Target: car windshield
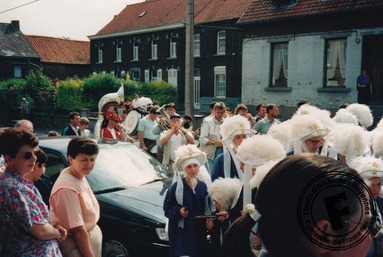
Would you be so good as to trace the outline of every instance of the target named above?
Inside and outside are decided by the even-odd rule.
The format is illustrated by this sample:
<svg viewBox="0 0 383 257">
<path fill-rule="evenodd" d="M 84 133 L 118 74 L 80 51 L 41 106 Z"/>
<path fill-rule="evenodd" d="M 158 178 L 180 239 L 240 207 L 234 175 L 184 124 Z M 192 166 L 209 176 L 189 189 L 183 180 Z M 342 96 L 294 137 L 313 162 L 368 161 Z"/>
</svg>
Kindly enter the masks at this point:
<svg viewBox="0 0 383 257">
<path fill-rule="evenodd" d="M 102 191 L 107 191 L 115 189 L 124 188 L 135 187 L 161 179 L 168 178 L 169 171 L 156 160 L 133 145 L 125 144 L 119 145 L 112 145 L 105 148 L 101 148 L 97 158 L 95 167 L 87 179 L 95 193 Z"/>
</svg>

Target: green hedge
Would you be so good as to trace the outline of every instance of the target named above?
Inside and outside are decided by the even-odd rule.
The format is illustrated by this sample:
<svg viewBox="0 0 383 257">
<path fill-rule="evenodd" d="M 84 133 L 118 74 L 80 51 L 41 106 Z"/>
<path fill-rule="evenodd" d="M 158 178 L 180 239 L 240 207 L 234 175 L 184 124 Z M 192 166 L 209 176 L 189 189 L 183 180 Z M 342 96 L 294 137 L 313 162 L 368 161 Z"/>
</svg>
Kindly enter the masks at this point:
<svg viewBox="0 0 383 257">
<path fill-rule="evenodd" d="M 78 111 L 85 108 L 94 111 L 98 111 L 98 102 L 105 94 L 116 92 L 122 83 L 124 85 L 125 99 L 129 97 L 132 101 L 134 93 L 138 93 L 140 96 L 150 97 L 155 104 L 162 105 L 171 102 L 178 103 L 177 91 L 176 87 L 163 81 L 157 81 L 146 83 L 124 80 L 109 74 L 100 74 L 92 75 L 82 80 L 77 78 L 70 78 L 60 81 L 52 81 L 40 72 L 32 72 L 24 79 L 9 79 L 5 81 L 0 81 L 0 108 L 10 113 L 16 113 L 20 104 L 22 97 L 26 97 L 31 104 L 34 113 L 43 113 L 52 114 L 57 113 L 62 114 L 66 114 L 72 111 Z"/>
</svg>

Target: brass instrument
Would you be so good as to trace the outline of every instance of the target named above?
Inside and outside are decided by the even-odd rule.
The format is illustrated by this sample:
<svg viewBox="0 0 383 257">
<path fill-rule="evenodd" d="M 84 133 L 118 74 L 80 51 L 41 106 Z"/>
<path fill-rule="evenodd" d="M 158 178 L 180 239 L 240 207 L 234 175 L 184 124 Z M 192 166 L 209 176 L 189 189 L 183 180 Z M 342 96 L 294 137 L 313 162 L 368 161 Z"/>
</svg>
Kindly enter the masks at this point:
<svg viewBox="0 0 383 257">
<path fill-rule="evenodd" d="M 102 120 L 103 121 L 104 119 L 104 114 L 108 111 L 115 111 L 121 118 L 122 112 L 123 114 L 124 92 L 124 87 L 122 82 L 121 85 L 117 92 L 105 94 L 100 100 L 98 104 L 98 119 L 95 126 L 94 131 L 95 136 L 100 137 Z"/>
<path fill-rule="evenodd" d="M 192 119 L 190 115 L 184 115 L 183 119 L 182 120 L 181 129 L 183 132 L 187 132 L 192 131 L 193 126 L 192 121 Z"/>
<path fill-rule="evenodd" d="M 164 118 L 157 117 L 158 120 L 157 121 L 159 125 L 163 131 L 168 130 L 171 128 L 170 122 L 170 118 L 168 113 L 167 113 L 165 109 L 166 105 L 166 104 L 162 106 L 156 111 Z"/>
</svg>

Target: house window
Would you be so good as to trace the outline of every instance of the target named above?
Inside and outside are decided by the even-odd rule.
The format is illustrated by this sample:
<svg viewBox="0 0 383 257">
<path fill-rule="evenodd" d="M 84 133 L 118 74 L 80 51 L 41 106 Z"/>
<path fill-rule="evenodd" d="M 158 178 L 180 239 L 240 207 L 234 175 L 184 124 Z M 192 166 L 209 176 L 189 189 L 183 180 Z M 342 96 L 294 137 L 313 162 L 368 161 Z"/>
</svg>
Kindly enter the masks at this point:
<svg viewBox="0 0 383 257">
<path fill-rule="evenodd" d="M 225 31 L 221 31 L 217 33 L 217 54 L 220 55 L 224 55 L 226 50 L 226 33 Z"/>
<path fill-rule="evenodd" d="M 162 80 L 162 69 L 158 69 L 157 72 L 157 80 Z"/>
<path fill-rule="evenodd" d="M 131 68 L 129 74 L 130 72 L 130 76 L 131 80 L 138 81 L 140 81 L 140 68 Z"/>
<path fill-rule="evenodd" d="M 215 81 L 215 96 L 218 98 L 225 98 L 226 96 L 226 67 L 224 66 L 216 66 L 218 67 L 214 67 Z"/>
<path fill-rule="evenodd" d="M 326 61 L 325 74 L 326 78 L 325 81 L 327 86 L 345 86 L 346 64 L 346 59 L 347 39 L 342 39 L 336 39 L 326 40 Z"/>
<path fill-rule="evenodd" d="M 194 37 L 194 57 L 199 57 L 200 55 L 200 34 L 195 34 Z"/>
<path fill-rule="evenodd" d="M 151 59 L 158 59 L 158 48 L 157 39 L 153 39 L 151 43 Z"/>
<path fill-rule="evenodd" d="M 138 61 L 138 42 L 134 42 L 133 44 L 132 53 L 132 58 L 133 56 L 132 60 L 137 61 Z"/>
<path fill-rule="evenodd" d="M 116 48 L 115 47 L 116 55 L 116 60 L 114 61 L 118 62 L 121 62 L 121 44 L 119 43 L 117 43 L 115 44 Z"/>
<path fill-rule="evenodd" d="M 102 45 L 98 45 L 97 49 L 98 51 L 98 63 L 102 63 L 103 61 L 103 52 Z"/>
<path fill-rule="evenodd" d="M 20 65 L 15 65 L 14 68 L 14 78 L 21 78 L 22 76 L 22 70 Z"/>
<path fill-rule="evenodd" d="M 175 37 L 171 37 L 170 40 L 170 58 L 174 58 L 178 57 L 176 55 L 176 48 L 177 44 L 176 43 L 176 39 Z"/>
<path fill-rule="evenodd" d="M 146 73 L 144 73 L 145 77 L 144 80 L 145 78 L 145 82 L 149 82 L 150 78 L 150 75 L 149 70 L 145 70 L 144 72 Z"/>
<path fill-rule="evenodd" d="M 287 87 L 288 77 L 288 43 L 276 43 L 271 45 L 271 74 L 270 72 L 271 78 L 271 86 L 274 87 Z"/>
<path fill-rule="evenodd" d="M 194 108 L 196 109 L 200 109 L 200 83 L 201 79 L 200 75 L 200 71 L 199 69 L 195 69 L 194 72 Z"/>
<path fill-rule="evenodd" d="M 168 70 L 168 83 L 173 85 L 177 87 L 178 85 L 178 76 L 177 69 L 176 69 L 173 68 Z"/>
</svg>

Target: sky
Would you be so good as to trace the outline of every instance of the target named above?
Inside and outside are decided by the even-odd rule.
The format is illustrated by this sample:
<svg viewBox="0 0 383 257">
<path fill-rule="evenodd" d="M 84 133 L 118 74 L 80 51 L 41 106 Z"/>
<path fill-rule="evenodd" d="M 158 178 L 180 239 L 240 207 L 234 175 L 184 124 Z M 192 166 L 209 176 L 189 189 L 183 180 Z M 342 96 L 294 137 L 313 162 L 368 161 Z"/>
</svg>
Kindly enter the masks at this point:
<svg viewBox="0 0 383 257">
<path fill-rule="evenodd" d="M 56 37 L 63 38 L 67 38 L 75 40 L 89 40 L 87 36 L 94 35 L 101 29 L 128 5 L 140 2 L 144 2 L 146 0 L 0 0 L 0 23 L 9 23 L 13 20 L 20 20 L 20 30 L 26 35 L 35 35 Z"/>
</svg>

